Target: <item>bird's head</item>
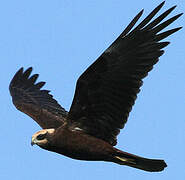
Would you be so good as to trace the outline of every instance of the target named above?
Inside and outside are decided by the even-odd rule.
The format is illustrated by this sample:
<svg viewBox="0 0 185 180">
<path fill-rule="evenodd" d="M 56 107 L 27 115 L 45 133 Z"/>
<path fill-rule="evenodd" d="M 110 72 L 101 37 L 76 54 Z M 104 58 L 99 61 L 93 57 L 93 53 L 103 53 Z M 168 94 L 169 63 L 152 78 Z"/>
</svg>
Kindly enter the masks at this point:
<svg viewBox="0 0 185 180">
<path fill-rule="evenodd" d="M 39 146 L 43 147 L 47 146 L 49 142 L 49 138 L 52 137 L 55 131 L 55 129 L 44 129 L 42 130 L 41 130 L 37 132 L 32 136 L 31 145 L 34 145 L 35 144 Z"/>
</svg>

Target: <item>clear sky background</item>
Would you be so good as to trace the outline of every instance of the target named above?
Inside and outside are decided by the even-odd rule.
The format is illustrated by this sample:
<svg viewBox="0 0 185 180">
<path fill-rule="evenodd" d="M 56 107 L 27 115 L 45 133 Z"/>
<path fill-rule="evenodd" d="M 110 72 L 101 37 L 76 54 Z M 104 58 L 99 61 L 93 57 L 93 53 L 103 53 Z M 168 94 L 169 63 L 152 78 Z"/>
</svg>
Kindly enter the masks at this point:
<svg viewBox="0 0 185 180">
<path fill-rule="evenodd" d="M 133 180 L 164 180 L 185 179 L 185 71 L 185 28 L 168 38 L 171 43 L 166 49 L 165 53 L 148 77 L 144 79 L 144 84 L 133 109 L 130 114 L 128 122 L 118 137 L 118 143 L 117 147 L 125 151 L 149 158 L 158 158 L 165 159 L 168 166 L 162 173 L 150 173 L 132 168 L 111 163 L 99 162 L 88 162 L 73 160 L 57 154 L 43 150 L 36 146 L 32 147 L 30 144 L 32 134 L 41 129 L 33 120 L 24 114 L 16 110 L 12 103 L 8 88 L 11 79 L 16 71 L 22 66 L 26 68 L 33 66 L 33 73 L 40 73 L 39 80 L 47 82 L 45 89 L 50 89 L 52 94 L 65 109 L 69 111 L 74 92 L 76 81 L 80 75 L 116 38 L 122 31 L 134 16 L 143 8 L 145 9 L 144 13 L 144 17 L 159 4 L 161 0 L 150 1 L 146 0 L 135 1 L 113 0 L 83 0 L 79 1 L 71 0 L 33 0 L 31 1 L 19 0 L 0 1 L 0 59 L 1 63 L 0 78 L 1 85 L 0 90 L 1 112 L 0 141 L 0 179 L 5 180 L 37 180 L 42 179 L 46 180 L 57 179 L 80 180 L 92 180 L 97 179 L 116 180 L 120 179 Z M 171 16 L 185 11 L 185 0 L 167 0 L 161 12 L 177 4 L 178 6 Z M 181 26 L 185 26 L 184 16 L 171 25 L 170 28 Z"/>
</svg>

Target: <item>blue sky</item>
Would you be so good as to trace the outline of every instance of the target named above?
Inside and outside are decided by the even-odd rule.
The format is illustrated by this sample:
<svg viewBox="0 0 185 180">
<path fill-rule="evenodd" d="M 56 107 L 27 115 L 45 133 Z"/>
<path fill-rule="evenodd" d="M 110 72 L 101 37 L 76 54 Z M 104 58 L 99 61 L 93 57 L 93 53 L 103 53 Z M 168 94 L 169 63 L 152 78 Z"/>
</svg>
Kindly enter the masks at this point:
<svg viewBox="0 0 185 180">
<path fill-rule="evenodd" d="M 168 166 L 162 173 L 150 173 L 135 169 L 111 163 L 97 162 L 88 162 L 72 160 L 63 156 L 43 150 L 36 146 L 32 147 L 30 144 L 32 134 L 41 129 L 31 118 L 16 110 L 11 101 L 8 89 L 9 83 L 15 72 L 22 66 L 26 68 L 30 66 L 34 68 L 33 73 L 40 73 L 39 80 L 47 82 L 45 89 L 50 89 L 52 94 L 65 109 L 69 109 L 73 97 L 76 81 L 80 74 L 111 44 L 122 31 L 134 16 L 144 7 L 144 17 L 155 7 L 161 2 L 160 0 L 150 1 L 146 0 L 134 1 L 112 0 L 83 0 L 79 1 L 59 0 L 34 0 L 30 1 L 18 0 L 8 0 L 0 2 L 0 20 L 1 24 L 0 33 L 0 51 L 1 67 L 0 76 L 1 84 L 0 92 L 1 102 L 1 131 L 0 136 L 1 140 L 0 157 L 1 161 L 0 166 L 0 179 L 8 180 L 57 179 L 81 180 L 102 179 L 113 180 L 122 179 L 133 180 L 140 179 L 144 180 L 185 179 L 185 173 L 184 169 L 185 161 L 185 123 L 184 119 L 185 103 L 185 65 L 184 50 L 185 30 L 183 29 L 170 37 L 166 39 L 172 42 L 166 49 L 165 53 L 148 77 L 144 79 L 144 84 L 133 109 L 130 114 L 128 122 L 118 137 L 118 143 L 117 147 L 125 151 L 149 158 L 159 158 L 163 159 L 167 162 Z M 183 12 L 185 12 L 185 0 L 167 0 L 161 12 L 177 4 L 178 6 L 172 15 Z M 172 28 L 185 25 L 183 16 L 169 27 Z"/>
</svg>

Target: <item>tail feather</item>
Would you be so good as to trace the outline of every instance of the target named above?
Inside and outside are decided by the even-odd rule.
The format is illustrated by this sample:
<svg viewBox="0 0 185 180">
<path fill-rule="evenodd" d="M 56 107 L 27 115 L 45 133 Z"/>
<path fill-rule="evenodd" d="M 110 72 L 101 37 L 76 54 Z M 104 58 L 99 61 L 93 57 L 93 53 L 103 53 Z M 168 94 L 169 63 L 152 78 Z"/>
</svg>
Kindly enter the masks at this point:
<svg viewBox="0 0 185 180">
<path fill-rule="evenodd" d="M 114 156 L 114 162 L 119 164 L 121 165 L 125 165 L 129 166 L 143 170 L 153 172 L 158 172 L 164 170 L 165 166 L 166 168 L 167 166 L 164 160 L 153 159 L 149 159 L 133 155 L 125 152 L 120 152 L 120 150 L 118 154 Z"/>
</svg>

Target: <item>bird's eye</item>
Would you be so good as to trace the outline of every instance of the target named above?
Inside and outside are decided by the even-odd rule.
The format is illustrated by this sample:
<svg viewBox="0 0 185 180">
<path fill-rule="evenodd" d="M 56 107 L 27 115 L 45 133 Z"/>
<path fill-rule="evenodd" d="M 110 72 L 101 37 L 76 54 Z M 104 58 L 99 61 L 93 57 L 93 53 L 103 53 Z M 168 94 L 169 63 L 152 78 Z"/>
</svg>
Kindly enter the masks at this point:
<svg viewBox="0 0 185 180">
<path fill-rule="evenodd" d="M 40 134 L 37 136 L 37 140 L 41 140 L 45 139 L 46 135 L 47 134 Z"/>
</svg>

